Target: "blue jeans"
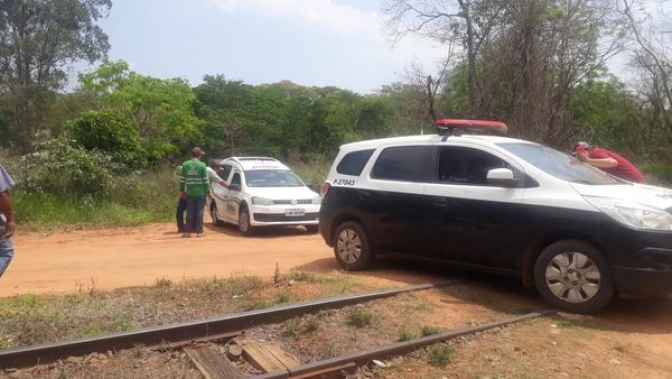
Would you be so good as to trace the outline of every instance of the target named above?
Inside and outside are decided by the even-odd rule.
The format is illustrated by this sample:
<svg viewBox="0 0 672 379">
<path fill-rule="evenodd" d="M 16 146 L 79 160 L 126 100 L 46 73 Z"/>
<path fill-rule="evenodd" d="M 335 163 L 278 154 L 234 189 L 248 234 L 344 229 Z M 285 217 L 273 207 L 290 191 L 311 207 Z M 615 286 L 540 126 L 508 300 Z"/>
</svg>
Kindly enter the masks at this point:
<svg viewBox="0 0 672 379">
<path fill-rule="evenodd" d="M 203 233 L 203 224 L 205 201 L 205 196 L 188 196 L 186 200 L 187 210 L 187 217 L 186 228 L 185 232 L 190 233 Z"/>
<path fill-rule="evenodd" d="M 176 210 L 176 220 L 178 231 L 179 232 L 186 232 L 185 223 L 185 213 L 187 206 L 187 202 L 186 198 L 184 198 L 180 197 L 178 203 Z"/>
<path fill-rule="evenodd" d="M 14 250 L 12 241 L 3 237 L 0 237 L 0 277 L 2 276 L 9 265 L 14 255 Z"/>
</svg>

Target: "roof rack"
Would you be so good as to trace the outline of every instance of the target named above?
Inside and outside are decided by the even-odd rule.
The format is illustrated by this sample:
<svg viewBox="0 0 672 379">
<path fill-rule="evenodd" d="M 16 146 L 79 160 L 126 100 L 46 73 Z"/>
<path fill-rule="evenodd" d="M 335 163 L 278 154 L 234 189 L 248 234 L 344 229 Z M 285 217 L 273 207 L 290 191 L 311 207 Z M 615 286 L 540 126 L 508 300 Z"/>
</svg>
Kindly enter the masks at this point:
<svg viewBox="0 0 672 379">
<path fill-rule="evenodd" d="M 460 135 L 467 131 L 477 131 L 486 134 L 505 135 L 508 129 L 505 123 L 497 121 L 476 120 L 454 119 L 437 119 L 434 123 L 438 130 L 438 134 L 443 136 L 443 142 L 449 137 L 455 135 Z"/>
</svg>

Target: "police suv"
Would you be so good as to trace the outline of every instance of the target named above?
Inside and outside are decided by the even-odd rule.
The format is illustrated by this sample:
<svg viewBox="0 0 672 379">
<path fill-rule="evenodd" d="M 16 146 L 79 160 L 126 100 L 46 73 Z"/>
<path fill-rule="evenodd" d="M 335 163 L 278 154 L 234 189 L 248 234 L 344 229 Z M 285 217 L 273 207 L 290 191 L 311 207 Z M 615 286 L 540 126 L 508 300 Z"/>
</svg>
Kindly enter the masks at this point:
<svg viewBox="0 0 672 379">
<path fill-rule="evenodd" d="M 672 189 L 630 183 L 608 175 L 566 154 L 533 142 L 505 137 L 506 125 L 496 122 L 461 120 L 438 120 L 438 135 L 400 137 L 364 141 L 342 145 L 322 188 L 322 203 L 319 216 L 319 230 L 327 245 L 333 247 L 337 261 L 347 270 L 362 270 L 370 267 L 376 254 L 396 255 L 430 261 L 440 261 L 459 267 L 520 277 L 524 286 L 534 286 L 545 300 L 554 306 L 576 313 L 593 313 L 603 308 L 617 295 L 628 297 L 660 296 L 672 293 Z"/>
<path fill-rule="evenodd" d="M 309 232 L 317 232 L 318 214 L 320 206 L 320 195 L 312 190 L 288 167 L 276 159 L 267 157 L 232 157 L 214 161 L 214 168 L 221 178 L 227 181 L 228 185 L 211 184 L 212 198 L 207 204 L 214 224 L 227 223 L 235 224 L 243 235 L 250 235 L 257 227 L 272 226 L 287 226 L 304 225 Z"/>
</svg>

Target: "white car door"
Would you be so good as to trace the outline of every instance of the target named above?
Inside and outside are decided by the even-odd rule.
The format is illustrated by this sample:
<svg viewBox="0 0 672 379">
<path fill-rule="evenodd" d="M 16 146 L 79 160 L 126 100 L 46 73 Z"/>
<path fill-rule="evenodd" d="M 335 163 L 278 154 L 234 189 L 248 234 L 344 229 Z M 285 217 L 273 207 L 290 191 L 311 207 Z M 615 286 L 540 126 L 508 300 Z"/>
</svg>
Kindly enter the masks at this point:
<svg viewBox="0 0 672 379">
<path fill-rule="evenodd" d="M 238 222 L 238 218 L 240 206 L 240 202 L 242 201 L 242 194 L 241 189 L 242 185 L 241 174 L 240 170 L 234 169 L 231 174 L 231 178 L 228 182 L 230 187 L 226 190 L 225 203 L 226 201 L 225 210 L 226 213 L 224 217 L 227 222 L 236 223 Z M 237 188 L 230 188 L 235 187 Z"/>
<path fill-rule="evenodd" d="M 215 204 L 217 215 L 218 220 L 226 220 L 225 216 L 226 214 L 226 199 L 228 191 L 226 187 L 223 186 L 216 183 L 211 183 L 211 191 L 212 197 L 211 201 Z M 232 167 L 229 165 L 223 165 L 215 170 L 220 177 L 228 181 L 229 181 L 229 176 L 231 176 Z M 212 207 L 208 209 L 212 211 Z"/>
</svg>

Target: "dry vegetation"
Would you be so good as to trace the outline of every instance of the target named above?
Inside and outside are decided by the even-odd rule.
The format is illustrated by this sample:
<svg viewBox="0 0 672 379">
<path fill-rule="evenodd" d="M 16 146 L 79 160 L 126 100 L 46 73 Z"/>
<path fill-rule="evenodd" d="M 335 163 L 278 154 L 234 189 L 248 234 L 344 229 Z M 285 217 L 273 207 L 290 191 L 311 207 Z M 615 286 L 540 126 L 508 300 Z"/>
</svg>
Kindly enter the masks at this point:
<svg viewBox="0 0 672 379">
<path fill-rule="evenodd" d="M 561 315 L 542 318 L 437 344 L 404 356 L 359 369 L 351 378 L 613 378 L 619 377 L 666 378 L 672 376 L 672 365 L 669 361 L 670 341 L 653 349 L 632 330 L 639 330 L 668 340 L 672 329 L 666 326 L 666 317 L 672 309 L 672 299 L 668 298 L 657 302 L 643 302 L 619 304 L 602 316 L 583 316 Z M 365 276 L 340 273 L 326 274 L 294 272 L 267 282 L 249 277 L 204 280 L 176 283 L 159 279 L 154 286 L 123 289 L 109 292 L 97 291 L 93 285 L 69 296 L 21 296 L 0 300 L 0 342 L 3 348 L 137 329 L 146 326 L 181 322 L 310 299 L 380 290 L 381 283 Z M 501 319 L 545 308 L 537 297 L 506 281 L 477 281 L 471 283 L 404 294 L 395 297 L 299 317 L 277 324 L 257 326 L 246 331 L 243 338 L 276 342 L 304 363 L 363 351 L 396 342 Z M 65 361 L 30 370 L 3 372 L 0 377 L 25 378 L 199 378 L 200 374 L 181 350 L 157 352 L 139 346 L 129 351 L 95 354 L 85 357 L 73 357 Z M 249 376 L 259 372 L 239 362 L 242 370 Z M 646 329 L 639 328 L 644 321 L 650 321 Z"/>
</svg>

